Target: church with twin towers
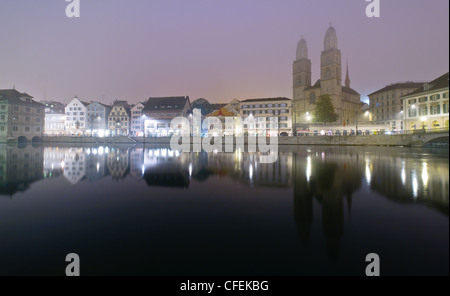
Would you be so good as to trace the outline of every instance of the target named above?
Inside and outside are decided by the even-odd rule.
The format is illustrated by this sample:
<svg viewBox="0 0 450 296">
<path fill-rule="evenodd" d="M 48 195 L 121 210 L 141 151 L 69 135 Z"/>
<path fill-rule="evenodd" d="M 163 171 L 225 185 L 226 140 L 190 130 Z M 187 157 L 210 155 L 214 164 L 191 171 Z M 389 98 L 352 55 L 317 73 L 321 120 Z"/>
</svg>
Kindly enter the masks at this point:
<svg viewBox="0 0 450 296">
<path fill-rule="evenodd" d="M 302 38 L 298 44 L 296 54 L 296 59 L 293 64 L 293 119 L 294 131 L 308 130 L 311 123 L 311 119 L 315 109 L 315 104 L 321 95 L 329 94 L 335 110 L 335 113 L 339 116 L 337 120 L 333 125 L 353 127 L 357 125 L 357 117 L 361 115 L 363 102 L 360 101 L 360 94 L 350 87 L 350 80 L 347 63 L 345 82 L 342 86 L 342 72 L 341 53 L 338 47 L 338 43 L 336 31 L 331 25 L 325 33 L 324 45 L 324 49 L 321 54 L 320 77 L 313 85 L 311 82 L 311 61 L 308 56 L 308 51 L 307 42 Z"/>
</svg>

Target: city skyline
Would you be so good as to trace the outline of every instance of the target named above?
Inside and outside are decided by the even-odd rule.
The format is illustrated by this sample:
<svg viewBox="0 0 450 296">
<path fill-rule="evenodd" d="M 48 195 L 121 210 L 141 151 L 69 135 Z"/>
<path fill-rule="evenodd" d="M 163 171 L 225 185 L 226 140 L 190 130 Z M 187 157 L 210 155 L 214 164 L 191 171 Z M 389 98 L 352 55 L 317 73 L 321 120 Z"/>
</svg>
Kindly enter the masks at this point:
<svg viewBox="0 0 450 296">
<path fill-rule="evenodd" d="M 367 101 L 368 94 L 389 84 L 401 81 L 429 81 L 449 70 L 448 1 L 419 2 L 403 1 L 389 2 L 381 0 L 381 18 L 367 18 L 365 11 L 368 2 L 355 0 L 338 3 L 334 1 L 285 1 L 281 4 L 274 1 L 197 1 L 186 3 L 182 1 L 134 1 L 130 3 L 123 1 L 81 1 L 81 18 L 70 19 L 65 16 L 66 1 L 2 1 L 0 12 L 0 25 L 8 29 L 0 31 L 0 37 L 6 41 L 0 49 L 4 70 L 0 76 L 0 89 L 17 88 L 39 99 L 55 100 L 67 103 L 74 97 L 106 103 L 121 99 L 134 103 L 147 100 L 151 96 L 164 96 L 187 95 L 193 100 L 203 97 L 211 102 L 228 102 L 234 99 L 245 99 L 263 97 L 292 97 L 292 67 L 298 42 L 302 36 L 307 41 L 313 68 L 318 69 L 326 30 L 331 23 L 336 30 L 343 63 L 348 61 L 352 87 L 360 93 L 362 101 Z M 312 84 L 318 79 L 320 73 L 313 71 Z"/>
</svg>

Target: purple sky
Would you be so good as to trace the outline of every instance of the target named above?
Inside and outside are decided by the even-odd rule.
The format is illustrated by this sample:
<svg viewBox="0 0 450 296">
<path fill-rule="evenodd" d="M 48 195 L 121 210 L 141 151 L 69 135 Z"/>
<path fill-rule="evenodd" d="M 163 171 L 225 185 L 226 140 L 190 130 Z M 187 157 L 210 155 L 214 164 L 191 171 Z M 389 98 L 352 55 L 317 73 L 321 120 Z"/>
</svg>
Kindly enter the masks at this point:
<svg viewBox="0 0 450 296">
<path fill-rule="evenodd" d="M 0 7 L 0 88 L 12 88 L 14 84 L 19 91 L 25 91 L 39 100 L 45 98 L 68 102 L 76 95 L 84 100 L 96 100 L 108 103 L 118 98 L 134 102 L 146 100 L 150 96 L 190 95 L 191 100 L 202 97 L 214 102 L 227 102 L 234 98 L 243 99 L 259 97 L 285 96 L 292 99 L 292 64 L 295 58 L 297 43 L 302 35 L 307 41 L 312 62 L 313 82 L 319 78 L 319 60 L 325 33 L 330 22 L 336 28 L 343 64 L 349 59 L 351 86 L 365 98 L 367 94 L 393 82 L 404 81 L 427 81 L 449 71 L 449 0 L 381 0 L 381 17 L 369 19 L 365 14 L 365 8 L 368 3 L 363 0 L 188 0 L 81 0 L 81 18 L 68 19 L 65 14 L 66 2 L 62 0 L 1 0 Z"/>
</svg>

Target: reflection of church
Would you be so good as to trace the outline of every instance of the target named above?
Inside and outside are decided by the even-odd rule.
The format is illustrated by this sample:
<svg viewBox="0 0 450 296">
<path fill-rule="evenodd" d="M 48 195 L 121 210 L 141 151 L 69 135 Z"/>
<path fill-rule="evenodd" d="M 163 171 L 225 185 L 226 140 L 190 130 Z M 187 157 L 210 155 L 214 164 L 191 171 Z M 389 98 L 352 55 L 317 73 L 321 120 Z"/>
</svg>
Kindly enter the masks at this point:
<svg viewBox="0 0 450 296">
<path fill-rule="evenodd" d="M 345 159 L 333 159 L 329 156 L 324 157 L 326 151 L 319 154 L 303 154 L 296 152 L 293 157 L 294 199 L 294 216 L 298 229 L 298 234 L 302 243 L 307 246 L 310 235 L 310 230 L 314 220 L 313 214 L 314 200 L 319 203 L 322 209 L 322 227 L 327 243 L 327 248 L 332 258 L 337 258 L 339 251 L 341 239 L 344 233 L 345 206 L 349 215 L 351 214 L 352 193 L 361 186 L 362 170 L 354 161 L 347 161 Z"/>
<path fill-rule="evenodd" d="M 40 147 L 35 148 L 31 146 L 21 147 L 5 146 L 0 148 L 0 195 L 13 195 L 17 192 L 27 190 L 31 184 L 43 178 L 43 149 Z"/>
</svg>

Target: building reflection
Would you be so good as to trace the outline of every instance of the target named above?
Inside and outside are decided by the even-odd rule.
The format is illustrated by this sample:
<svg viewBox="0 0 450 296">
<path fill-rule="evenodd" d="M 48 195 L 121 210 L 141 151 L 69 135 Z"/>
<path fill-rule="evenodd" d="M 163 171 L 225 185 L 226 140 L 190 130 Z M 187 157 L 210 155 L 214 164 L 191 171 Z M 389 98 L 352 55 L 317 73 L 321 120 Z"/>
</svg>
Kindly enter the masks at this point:
<svg viewBox="0 0 450 296">
<path fill-rule="evenodd" d="M 326 238 L 327 249 L 331 258 L 337 259 L 339 252 L 340 242 L 344 233 L 344 216 L 346 207 L 349 216 L 351 212 L 352 194 L 361 187 L 361 181 L 363 176 L 361 164 L 357 155 L 337 153 L 331 148 L 327 149 L 294 153 L 293 158 L 294 200 L 294 216 L 297 226 L 299 238 L 302 244 L 307 245 L 309 242 L 311 229 L 314 219 L 314 200 L 321 207 L 322 217 L 322 227 L 323 233 Z"/>
<path fill-rule="evenodd" d="M 109 149 L 110 150 L 107 156 L 107 166 L 110 174 L 113 179 L 117 181 L 126 177 L 129 172 L 129 147 L 114 147 Z"/>
<path fill-rule="evenodd" d="M 65 151 L 64 156 L 64 176 L 73 186 L 79 182 L 83 179 L 86 173 L 86 154 L 83 148 L 70 148 Z"/>
<path fill-rule="evenodd" d="M 2 145 L 0 148 L 0 195 L 4 195 L 11 196 L 18 192 L 26 191 L 30 186 L 33 183 L 43 178 L 43 151 L 42 147 L 24 146 L 26 147 L 10 146 Z"/>
<path fill-rule="evenodd" d="M 44 154 L 43 162 L 44 174 L 44 178 L 48 179 L 49 178 L 56 178 L 64 174 L 65 158 L 65 153 L 67 149 L 63 148 L 55 147 L 46 147 L 42 149 Z"/>
<path fill-rule="evenodd" d="M 145 180 L 148 186 L 168 187 L 177 188 L 188 188 L 190 183 L 190 179 L 192 175 L 192 153 L 184 153 L 166 148 L 150 148 L 144 150 L 143 164 L 141 173 Z"/>
<path fill-rule="evenodd" d="M 447 159 L 444 163 L 438 159 L 423 160 L 419 161 L 412 158 L 394 158 L 392 154 L 383 155 L 369 156 L 365 158 L 366 166 L 366 179 L 369 184 L 371 189 L 396 202 L 411 203 L 421 202 L 438 210 L 448 217 L 449 211 L 449 164 Z"/>
<path fill-rule="evenodd" d="M 108 147 L 101 146 L 95 147 L 85 149 L 86 159 L 86 177 L 88 181 L 93 182 L 97 181 L 109 175 L 109 172 L 107 164 L 107 157 L 109 149 Z"/>
</svg>

